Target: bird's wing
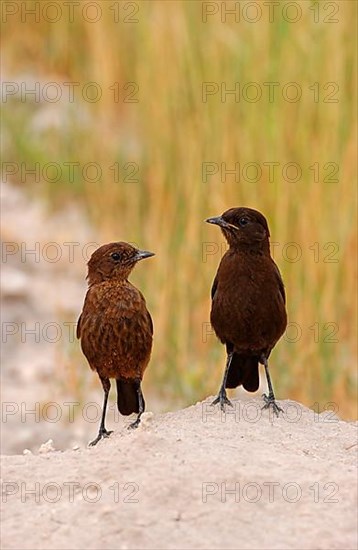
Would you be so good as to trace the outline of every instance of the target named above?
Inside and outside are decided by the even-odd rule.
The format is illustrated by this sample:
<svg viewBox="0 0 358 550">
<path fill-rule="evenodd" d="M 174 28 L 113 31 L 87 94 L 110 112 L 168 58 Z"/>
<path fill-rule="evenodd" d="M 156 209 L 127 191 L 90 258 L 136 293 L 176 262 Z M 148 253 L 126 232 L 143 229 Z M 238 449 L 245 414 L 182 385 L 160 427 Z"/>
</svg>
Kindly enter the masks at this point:
<svg viewBox="0 0 358 550">
<path fill-rule="evenodd" d="M 76 336 L 78 340 L 81 336 L 81 324 L 82 312 L 77 322 L 76 332 Z"/>
<path fill-rule="evenodd" d="M 217 275 L 216 275 L 213 282 L 211 290 L 211 299 L 213 300 L 215 294 L 217 289 L 218 284 L 218 280 Z"/>
<path fill-rule="evenodd" d="M 147 309 L 148 318 L 150 325 L 151 334 L 153 335 L 153 323 L 152 318 L 148 310 Z"/>
<path fill-rule="evenodd" d="M 286 298 L 284 285 L 279 269 L 276 264 L 277 263 L 273 262 L 275 269 L 276 274 L 279 288 L 280 293 L 283 299 L 284 304 L 286 304 Z"/>
</svg>

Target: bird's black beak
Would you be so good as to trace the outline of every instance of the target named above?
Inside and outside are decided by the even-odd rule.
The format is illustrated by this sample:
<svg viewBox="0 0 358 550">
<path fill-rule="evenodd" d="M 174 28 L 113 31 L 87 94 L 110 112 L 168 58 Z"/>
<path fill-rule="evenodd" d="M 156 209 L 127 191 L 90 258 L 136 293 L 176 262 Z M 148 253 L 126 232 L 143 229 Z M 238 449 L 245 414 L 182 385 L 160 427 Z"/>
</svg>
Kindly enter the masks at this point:
<svg viewBox="0 0 358 550">
<path fill-rule="evenodd" d="M 153 252 L 141 250 L 138 250 L 135 257 L 136 261 L 139 261 L 143 259 L 151 257 L 155 255 Z"/>
<path fill-rule="evenodd" d="M 205 221 L 208 223 L 214 224 L 216 225 L 223 226 L 223 223 L 225 223 L 222 217 L 220 216 L 216 217 L 214 217 L 206 219 Z"/>
<path fill-rule="evenodd" d="M 223 216 L 217 216 L 219 217 L 214 217 L 206 219 L 205 221 L 212 224 L 219 225 L 220 227 L 229 229 L 230 228 L 238 229 L 236 226 L 225 221 L 222 217 Z"/>
</svg>

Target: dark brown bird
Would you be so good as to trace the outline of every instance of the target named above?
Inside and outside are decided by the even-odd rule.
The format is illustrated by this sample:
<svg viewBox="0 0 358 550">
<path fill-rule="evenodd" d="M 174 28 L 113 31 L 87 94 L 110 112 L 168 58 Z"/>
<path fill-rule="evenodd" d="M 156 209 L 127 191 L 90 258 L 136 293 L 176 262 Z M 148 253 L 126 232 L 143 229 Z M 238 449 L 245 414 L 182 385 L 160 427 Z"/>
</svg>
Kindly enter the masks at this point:
<svg viewBox="0 0 358 550">
<path fill-rule="evenodd" d="M 265 217 L 258 211 L 245 207 L 227 209 L 221 216 L 207 219 L 208 223 L 219 225 L 229 245 L 229 249 L 222 258 L 211 290 L 212 304 L 210 320 L 215 332 L 220 341 L 226 345 L 227 357 L 225 372 L 219 393 L 212 405 L 220 403 L 221 409 L 225 411 L 225 404 L 233 406 L 227 397 L 226 388 L 235 388 L 241 385 L 248 391 L 253 392 L 259 388 L 259 363 L 264 364 L 269 391 L 268 395 L 264 395 L 265 408 L 271 407 L 277 416 L 282 409 L 276 404 L 268 367 L 268 359 L 272 349 L 283 334 L 287 325 L 286 302 L 284 285 L 278 267 L 270 256 L 269 229 Z"/>
<path fill-rule="evenodd" d="M 104 400 L 102 416 L 98 437 L 90 444 L 95 445 L 101 438 L 109 436 L 111 432 L 105 429 L 105 417 L 111 378 L 115 378 L 117 387 L 117 404 L 119 412 L 124 415 L 138 413 L 137 420 L 129 427 L 136 428 L 145 409 L 145 404 L 141 388 L 143 374 L 149 362 L 152 348 L 153 326 L 151 317 L 147 309 L 145 300 L 141 292 L 127 280 L 137 261 L 155 255 L 151 252 L 139 250 L 124 242 L 116 242 L 102 246 L 93 253 L 88 263 L 88 273 L 87 277 L 89 286 L 85 299 L 83 309 L 77 324 L 77 337 L 81 339 L 81 348 L 89 363 L 90 367 L 98 373 L 104 390 Z"/>
</svg>

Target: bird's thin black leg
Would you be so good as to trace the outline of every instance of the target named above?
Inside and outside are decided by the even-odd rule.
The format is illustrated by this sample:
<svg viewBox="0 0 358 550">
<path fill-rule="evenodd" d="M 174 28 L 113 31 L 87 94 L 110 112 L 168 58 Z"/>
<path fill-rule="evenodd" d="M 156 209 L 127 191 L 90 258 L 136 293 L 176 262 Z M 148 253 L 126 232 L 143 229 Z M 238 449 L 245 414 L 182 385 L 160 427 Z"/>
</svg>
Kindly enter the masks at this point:
<svg viewBox="0 0 358 550">
<path fill-rule="evenodd" d="M 140 383 L 139 384 L 137 390 L 139 406 L 139 412 L 137 418 L 133 423 L 129 425 L 128 429 L 133 429 L 137 428 L 140 423 L 141 416 L 143 413 L 145 408 L 143 396 Z"/>
<path fill-rule="evenodd" d="M 263 394 L 263 398 L 265 402 L 263 409 L 272 407 L 272 409 L 276 415 L 279 416 L 279 412 L 284 412 L 282 408 L 277 405 L 269 373 L 267 357 L 263 353 L 259 361 L 264 364 L 269 393 L 269 395 Z"/>
<path fill-rule="evenodd" d="M 99 432 L 97 438 L 91 442 L 90 441 L 90 446 L 94 446 L 103 438 L 109 437 L 112 431 L 107 431 L 105 427 L 105 420 L 107 404 L 110 387 L 110 380 L 106 378 L 102 378 L 100 377 L 104 391 L 104 399 L 102 416 L 100 426 Z"/>
<path fill-rule="evenodd" d="M 230 400 L 228 399 L 226 391 L 226 383 L 229 370 L 233 355 L 233 352 L 232 352 L 228 354 L 227 359 L 226 366 L 223 379 L 222 384 L 220 388 L 219 393 L 217 397 L 211 404 L 213 406 L 219 403 L 220 403 L 220 407 L 223 412 L 225 412 L 225 405 L 233 406 Z"/>
</svg>

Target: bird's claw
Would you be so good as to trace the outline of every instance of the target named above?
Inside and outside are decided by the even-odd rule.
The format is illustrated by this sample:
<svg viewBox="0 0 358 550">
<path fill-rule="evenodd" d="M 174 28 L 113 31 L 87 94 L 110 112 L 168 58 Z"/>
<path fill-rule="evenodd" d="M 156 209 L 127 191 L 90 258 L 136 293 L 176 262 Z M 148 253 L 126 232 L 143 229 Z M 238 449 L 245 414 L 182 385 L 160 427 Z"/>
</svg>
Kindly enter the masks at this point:
<svg viewBox="0 0 358 550">
<path fill-rule="evenodd" d="M 127 429 L 130 430 L 136 429 L 139 425 L 141 420 L 140 418 L 141 417 L 137 418 L 134 422 L 129 425 Z"/>
<path fill-rule="evenodd" d="M 113 432 L 114 431 L 109 431 L 105 429 L 100 431 L 96 439 L 89 443 L 89 446 L 95 446 L 100 440 L 104 438 L 108 438 Z"/>
<path fill-rule="evenodd" d="M 233 407 L 233 405 L 229 399 L 227 397 L 226 393 L 219 393 L 217 397 L 211 404 L 211 406 L 215 406 L 216 404 L 220 404 L 220 409 L 221 407 L 222 412 L 225 412 L 225 406 L 227 405 Z"/>
<path fill-rule="evenodd" d="M 270 406 L 277 417 L 278 417 L 280 412 L 284 412 L 282 408 L 276 403 L 274 396 L 263 394 L 262 396 L 265 403 L 262 408 L 263 409 L 270 409 Z"/>
</svg>

